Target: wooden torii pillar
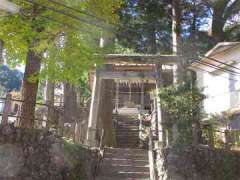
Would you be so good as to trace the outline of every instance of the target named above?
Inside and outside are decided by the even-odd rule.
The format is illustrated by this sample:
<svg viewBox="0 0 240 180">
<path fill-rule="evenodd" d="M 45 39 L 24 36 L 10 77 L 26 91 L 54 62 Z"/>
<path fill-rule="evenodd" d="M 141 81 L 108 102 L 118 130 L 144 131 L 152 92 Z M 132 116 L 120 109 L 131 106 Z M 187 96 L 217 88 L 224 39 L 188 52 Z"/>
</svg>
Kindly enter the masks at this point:
<svg viewBox="0 0 240 180">
<path fill-rule="evenodd" d="M 164 148 L 167 144 L 167 139 L 166 134 L 165 123 L 162 116 L 161 101 L 161 100 L 158 93 L 160 89 L 161 88 L 163 87 L 162 72 L 162 64 L 157 63 L 155 66 L 156 80 L 156 95 L 157 115 L 158 139 L 162 144 Z"/>
<path fill-rule="evenodd" d="M 96 138 L 97 124 L 99 112 L 99 108 L 101 91 L 101 84 L 102 86 L 101 80 L 99 76 L 99 72 L 97 70 L 94 76 L 93 86 L 92 93 L 92 97 L 89 116 L 88 126 L 86 140 L 85 144 L 93 147 L 97 145 Z"/>
<path fill-rule="evenodd" d="M 141 108 L 143 111 L 145 107 L 144 106 L 145 95 L 144 88 L 144 80 L 141 80 Z"/>
<path fill-rule="evenodd" d="M 116 89 L 115 102 L 115 113 L 118 114 L 119 106 L 119 80 L 116 80 Z"/>
</svg>

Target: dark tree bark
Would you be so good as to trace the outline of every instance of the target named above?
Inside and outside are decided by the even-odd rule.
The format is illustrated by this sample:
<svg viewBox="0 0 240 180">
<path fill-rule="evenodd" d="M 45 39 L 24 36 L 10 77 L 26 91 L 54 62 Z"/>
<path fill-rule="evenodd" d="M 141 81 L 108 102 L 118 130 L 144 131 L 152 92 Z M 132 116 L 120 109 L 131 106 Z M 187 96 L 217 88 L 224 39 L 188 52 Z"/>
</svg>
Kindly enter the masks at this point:
<svg viewBox="0 0 240 180">
<path fill-rule="evenodd" d="M 77 95 L 74 86 L 69 84 L 70 83 L 65 83 L 64 86 L 64 121 L 67 122 L 73 122 L 77 120 Z"/>
<path fill-rule="evenodd" d="M 21 115 L 20 126 L 26 128 L 33 128 L 34 126 L 35 110 L 36 100 L 38 88 L 38 78 L 36 77 L 39 73 L 41 64 L 41 56 L 30 49 L 27 55 L 26 64 L 23 82 L 22 95 L 23 102 L 21 111 Z M 28 79 L 33 77 L 37 78 L 35 79 L 30 81 L 30 79 Z"/>
<path fill-rule="evenodd" d="M 181 0 L 172 0 L 172 42 L 173 54 L 180 55 L 181 55 L 182 51 L 181 46 L 182 46 L 181 39 L 181 34 L 182 28 L 181 30 L 182 17 L 182 13 Z M 186 60 L 182 58 L 177 63 L 177 82 L 183 82 L 186 78 Z"/>
<path fill-rule="evenodd" d="M 181 39 L 181 22 L 182 10 L 180 4 L 181 1 L 179 0 L 173 0 L 172 3 L 172 31 L 173 35 L 172 33 L 173 39 L 173 52 L 174 54 L 178 54 L 180 53 L 180 49 L 181 43 L 180 45 Z"/>
<path fill-rule="evenodd" d="M 153 26 L 149 34 L 148 46 L 147 53 L 156 54 L 157 52 L 156 36 L 155 28 Z"/>
<path fill-rule="evenodd" d="M 113 118 L 112 114 L 114 105 L 113 104 L 113 93 L 110 91 L 109 90 L 113 89 L 114 83 L 114 81 L 112 80 L 103 80 L 102 83 L 102 94 L 100 106 L 100 115 L 102 122 L 102 126 L 104 130 L 105 134 L 104 139 L 104 144 L 110 147 L 114 147 L 116 145 L 116 141 L 113 124 Z"/>
<path fill-rule="evenodd" d="M 4 62 L 3 57 L 3 53 L 4 43 L 0 38 L 0 64 L 3 64 Z"/>
<path fill-rule="evenodd" d="M 224 29 L 223 29 L 226 22 L 223 17 L 224 17 L 224 12 L 227 5 L 229 1 L 227 0 L 219 0 L 215 2 L 214 1 L 213 8 L 213 13 L 212 24 L 211 35 L 217 43 L 218 42 L 223 41 L 225 38 Z"/>
<path fill-rule="evenodd" d="M 212 26 L 210 30 L 210 36 L 212 36 L 216 43 L 217 42 L 218 42 L 226 40 L 228 38 L 228 34 L 224 31 L 224 27 L 227 21 L 228 20 L 234 15 L 236 15 L 240 10 L 240 1 L 238 0 L 231 1 L 233 2 L 229 4 L 230 1 L 228 0 L 216 0 L 218 1 L 214 1 L 209 5 L 212 7 L 213 11 Z M 237 26 L 233 26 L 232 28 L 239 27 Z"/>
</svg>

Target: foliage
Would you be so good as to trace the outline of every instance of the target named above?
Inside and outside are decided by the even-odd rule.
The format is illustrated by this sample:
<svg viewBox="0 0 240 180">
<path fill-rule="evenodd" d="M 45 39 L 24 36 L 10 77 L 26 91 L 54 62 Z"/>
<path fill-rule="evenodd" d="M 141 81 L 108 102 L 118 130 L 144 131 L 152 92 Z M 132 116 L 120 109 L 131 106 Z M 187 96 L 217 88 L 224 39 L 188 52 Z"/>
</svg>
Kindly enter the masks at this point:
<svg viewBox="0 0 240 180">
<path fill-rule="evenodd" d="M 91 95 L 89 87 L 89 77 L 88 72 L 84 72 L 80 79 L 79 85 L 75 88 L 79 89 L 80 94 L 81 92 L 80 97 L 81 98 L 80 101 L 81 105 L 85 106 L 87 102 L 88 99 Z"/>
<path fill-rule="evenodd" d="M 107 0 L 103 3 L 99 1 L 92 0 L 84 1 L 75 0 L 73 1 L 65 0 L 60 3 L 62 3 L 83 12 L 81 13 L 56 4 L 45 0 L 38 0 L 33 3 L 25 1 L 20 2 L 16 0 L 14 2 L 22 7 L 22 14 L 0 17 L 0 24 L 1 26 L 0 37 L 5 43 L 5 47 L 7 50 L 7 54 L 9 61 L 13 66 L 17 64 L 24 63 L 26 59 L 27 53 L 30 49 L 42 55 L 42 67 L 39 77 L 43 79 L 47 77 L 51 80 L 56 81 L 68 81 L 72 83 L 76 83 L 84 70 L 91 68 L 101 60 L 101 55 L 104 51 L 98 47 L 97 41 L 103 33 L 105 34 L 109 34 L 109 30 L 107 28 L 108 22 L 115 23 L 117 22 L 117 16 L 113 12 L 119 5 L 120 1 L 111 1 Z M 104 13 L 100 21 L 97 19 L 104 10 Z M 66 14 L 76 17 L 75 19 L 68 16 Z M 49 7 L 56 10 L 47 9 Z M 99 53 L 99 57 L 95 55 Z"/>
<path fill-rule="evenodd" d="M 92 163 L 91 158 L 93 158 L 93 153 L 89 148 L 82 145 L 74 144 L 73 143 L 66 140 L 64 140 L 64 146 L 63 144 L 64 151 L 64 155 L 66 160 L 66 164 L 68 164 L 70 168 L 69 170 L 70 170 L 68 175 L 70 180 L 87 179 L 88 179 L 88 172 L 92 170 L 87 169 L 89 168 L 91 163 Z"/>
<path fill-rule="evenodd" d="M 168 45 L 171 41 L 171 36 L 169 32 L 171 31 L 171 19 L 166 8 L 167 4 L 163 1 L 153 0 L 124 0 L 120 10 L 119 11 L 121 26 L 119 29 L 117 36 L 120 42 L 123 46 L 134 50 L 139 53 L 154 53 L 159 52 L 164 53 L 168 52 L 172 47 Z"/>
<path fill-rule="evenodd" d="M 232 148 L 238 148 L 240 143 L 239 140 L 239 136 L 240 132 L 237 130 L 230 130 L 230 127 L 229 127 L 232 120 L 234 119 L 233 114 L 228 111 L 226 111 L 219 114 L 211 114 L 207 121 L 205 121 L 202 132 L 203 138 L 203 140 L 208 141 L 209 139 L 208 128 L 211 128 L 212 132 L 213 130 L 214 147 L 219 148 L 227 148 L 225 147 Z M 228 144 L 223 140 L 228 136 L 229 139 L 230 137 Z M 226 135 L 225 130 L 229 130 L 227 134 Z"/>
<path fill-rule="evenodd" d="M 201 1 L 177 0 L 179 3 L 180 19 L 181 29 L 179 30 L 181 37 L 180 39 L 181 51 L 185 58 L 184 60 L 190 63 L 211 48 L 219 41 L 238 41 L 240 36 L 239 26 L 240 0 L 221 0 L 215 1 L 211 0 Z M 168 0 L 125 0 L 119 12 L 120 16 L 120 22 L 122 25 L 118 32 L 119 43 L 125 47 L 133 49 L 137 52 L 144 53 L 171 53 L 172 45 L 172 1 Z"/>
<path fill-rule="evenodd" d="M 176 125 L 178 130 L 178 136 L 176 142 L 173 142 L 177 145 L 185 146 L 186 145 L 190 145 L 192 141 L 192 125 L 194 118 L 198 118 L 198 121 L 201 117 L 201 103 L 204 98 L 204 97 L 197 88 L 191 86 L 191 85 L 190 81 L 189 83 L 182 84 L 178 86 L 174 86 L 163 88 L 160 90 L 159 94 L 164 112 L 166 113 L 168 120 L 169 123 L 170 121 L 170 128 L 172 128 L 172 125 Z"/>
<path fill-rule="evenodd" d="M 0 85 L 3 87 L 8 91 L 12 91 L 14 90 L 19 91 L 20 89 L 23 77 L 23 74 L 19 71 L 15 69 L 12 70 L 10 69 L 6 66 L 1 66 L 0 69 Z"/>
<path fill-rule="evenodd" d="M 122 45 L 117 42 L 115 44 L 114 52 L 118 54 L 134 54 L 135 53 L 133 49 L 123 47 Z"/>
</svg>

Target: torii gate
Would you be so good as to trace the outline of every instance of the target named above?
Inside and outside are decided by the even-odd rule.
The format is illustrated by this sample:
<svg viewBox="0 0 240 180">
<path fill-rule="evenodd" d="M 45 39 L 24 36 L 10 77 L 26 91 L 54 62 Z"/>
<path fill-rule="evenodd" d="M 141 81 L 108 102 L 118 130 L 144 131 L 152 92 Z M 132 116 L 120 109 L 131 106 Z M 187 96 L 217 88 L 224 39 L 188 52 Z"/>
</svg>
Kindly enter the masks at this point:
<svg viewBox="0 0 240 180">
<path fill-rule="evenodd" d="M 150 80 L 155 82 L 157 91 L 162 85 L 162 65 L 169 65 L 172 67 L 173 77 L 173 82 L 176 82 L 179 77 L 180 73 L 179 73 L 181 62 L 181 57 L 176 55 L 127 55 L 111 54 L 106 56 L 103 68 L 97 69 L 94 75 L 93 85 L 92 92 L 92 97 L 88 125 L 86 140 L 86 144 L 90 146 L 95 146 L 98 144 L 95 138 L 96 136 L 99 108 L 100 101 L 101 89 L 102 80 L 106 79 L 119 80 Z M 120 65 L 118 64 L 125 65 L 133 64 L 140 65 L 154 65 L 155 67 L 153 72 L 147 72 L 141 71 L 143 72 L 123 71 L 114 71 L 112 67 L 114 65 Z M 164 141 L 164 134 L 162 130 L 162 117 L 160 103 L 160 98 L 158 98 L 157 103 L 157 107 L 158 129 L 159 133 L 158 134 L 160 140 Z"/>
</svg>

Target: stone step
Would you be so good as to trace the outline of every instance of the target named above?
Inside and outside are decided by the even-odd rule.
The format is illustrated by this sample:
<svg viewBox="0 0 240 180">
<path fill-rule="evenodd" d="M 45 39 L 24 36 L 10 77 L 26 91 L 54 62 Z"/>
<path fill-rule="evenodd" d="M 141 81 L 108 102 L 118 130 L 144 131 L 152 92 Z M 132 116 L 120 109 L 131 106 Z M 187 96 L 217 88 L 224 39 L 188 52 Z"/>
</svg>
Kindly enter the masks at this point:
<svg viewBox="0 0 240 180">
<path fill-rule="evenodd" d="M 119 116 L 114 116 L 114 118 L 122 120 L 133 120 L 134 121 L 138 120 L 138 116 L 127 115 L 121 116 L 123 115 L 117 115 Z"/>
<path fill-rule="evenodd" d="M 119 140 L 123 139 L 121 140 L 130 140 L 128 139 L 133 140 L 139 140 L 139 135 L 137 134 L 132 134 L 124 135 L 118 134 L 116 137 L 117 141 L 119 138 Z"/>
<path fill-rule="evenodd" d="M 149 166 L 147 165 L 142 166 L 136 165 L 135 166 L 131 164 L 119 164 L 118 162 L 116 163 L 112 163 L 104 162 L 101 167 L 104 169 L 106 169 L 106 173 L 107 172 L 109 171 L 110 173 L 115 172 L 123 171 L 128 172 L 138 172 L 149 173 Z"/>
<path fill-rule="evenodd" d="M 115 180 L 115 178 L 122 178 L 128 180 L 130 179 L 128 178 L 134 178 L 138 180 L 140 179 L 144 179 L 148 178 L 149 180 L 149 172 L 145 172 L 133 171 L 122 171 L 118 170 L 114 171 L 114 170 L 111 172 L 106 172 L 102 173 L 101 174 L 102 170 L 99 175 L 100 177 L 102 176 L 109 177 L 113 177 L 113 179 L 111 180 Z"/>
<path fill-rule="evenodd" d="M 136 178 L 117 178 L 114 176 L 110 177 L 106 176 L 99 176 L 101 177 L 97 177 L 96 180 L 149 180 L 149 178 L 138 178 L 140 177 Z"/>
<path fill-rule="evenodd" d="M 127 132 L 132 133 L 139 133 L 139 132 L 138 128 L 134 129 L 121 128 L 117 128 L 116 131 L 116 133 L 129 133 Z"/>
<path fill-rule="evenodd" d="M 139 147 L 139 144 L 133 144 L 127 143 L 129 144 L 117 144 L 117 147 L 122 148 L 134 148 Z"/>
<path fill-rule="evenodd" d="M 117 139 L 117 144 L 138 144 L 140 141 L 137 139 L 126 139 L 128 140 L 122 139 Z"/>
<path fill-rule="evenodd" d="M 119 124 L 118 123 L 117 128 L 129 128 L 127 129 L 132 128 L 139 128 L 139 125 L 135 124 Z"/>
<path fill-rule="evenodd" d="M 120 141 L 118 142 L 117 143 L 118 147 L 119 147 L 123 146 L 127 148 L 129 145 L 129 148 L 135 148 L 139 146 L 139 142 L 137 141 L 129 141 L 123 142 L 125 141 Z"/>
<path fill-rule="evenodd" d="M 134 136 L 136 137 L 132 136 L 124 136 L 126 137 L 120 136 L 122 137 L 117 136 L 116 140 L 117 138 L 117 142 L 122 142 L 120 143 L 125 142 L 133 142 L 140 141 L 139 138 L 140 137 Z"/>
<path fill-rule="evenodd" d="M 117 136 L 121 137 L 119 136 L 124 137 L 122 136 L 126 137 L 133 136 L 138 136 L 139 134 L 139 132 L 135 131 L 133 132 L 129 131 L 131 132 L 125 131 L 119 131 L 121 132 L 116 131 L 116 136 Z"/>
<path fill-rule="evenodd" d="M 128 126 L 123 127 L 125 126 L 120 126 L 116 128 L 116 131 L 139 131 L 139 127 L 138 126 L 134 127 Z"/>
<path fill-rule="evenodd" d="M 119 152 L 126 153 L 132 153 L 132 154 L 136 153 L 140 153 L 144 154 L 148 152 L 147 151 L 142 149 L 136 148 L 131 149 L 133 148 L 110 148 L 106 147 L 105 150 L 105 152 L 117 153 L 117 152 L 121 153 Z"/>
<path fill-rule="evenodd" d="M 137 161 L 135 162 L 142 161 L 146 161 L 147 163 L 148 159 L 148 156 L 133 155 L 129 155 L 117 156 L 113 154 L 104 154 L 104 158 L 107 160 L 111 160 L 118 161 L 120 162 L 124 160 L 128 160 L 129 158 L 129 163 L 133 162 Z"/>
<path fill-rule="evenodd" d="M 129 141 L 125 142 L 121 141 L 119 142 L 117 142 L 118 147 L 124 146 L 126 149 L 129 145 L 129 148 L 135 148 L 139 146 L 139 142 L 137 141 Z"/>
<path fill-rule="evenodd" d="M 133 158 L 138 157 L 144 157 L 148 158 L 148 153 L 133 153 L 123 152 L 125 153 L 119 152 L 114 153 L 110 152 L 104 152 L 105 157 L 107 157 L 111 156 L 112 158 L 112 155 L 116 157 L 118 157 L 118 155 L 122 157 L 135 157 Z"/>
<path fill-rule="evenodd" d="M 137 122 L 131 122 L 125 121 L 127 122 L 122 121 L 118 121 L 117 125 L 119 126 L 124 125 L 130 125 L 135 126 L 139 126 L 139 123 Z"/>
<path fill-rule="evenodd" d="M 121 158 L 121 156 L 134 157 L 148 157 L 148 153 L 145 149 L 145 151 L 140 151 L 132 149 L 134 150 L 132 151 L 121 151 L 123 150 L 116 151 L 106 150 L 104 151 L 104 155 L 114 155 L 116 157 L 120 156 Z"/>
</svg>

